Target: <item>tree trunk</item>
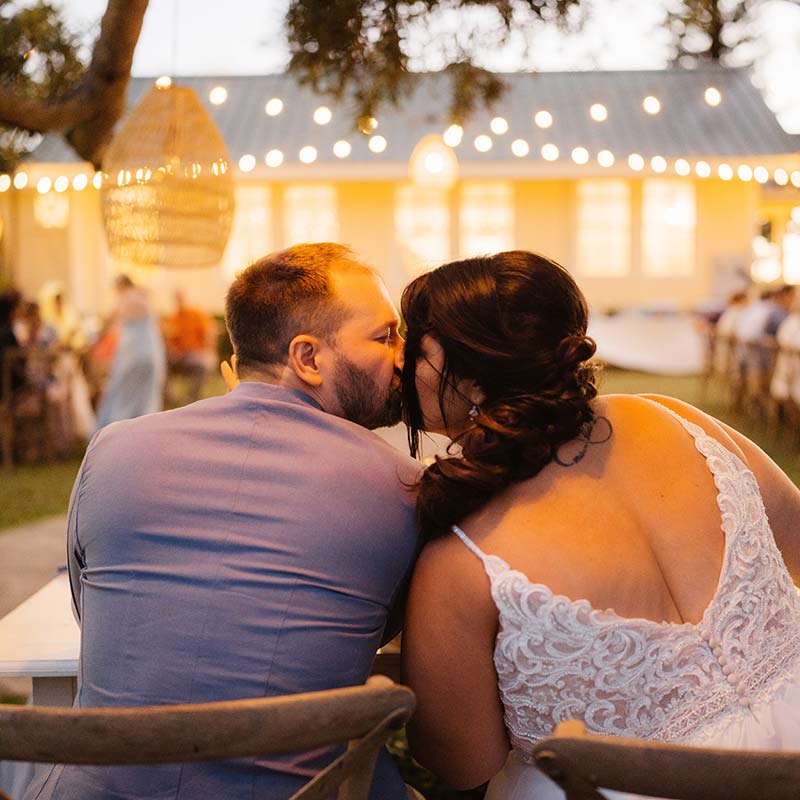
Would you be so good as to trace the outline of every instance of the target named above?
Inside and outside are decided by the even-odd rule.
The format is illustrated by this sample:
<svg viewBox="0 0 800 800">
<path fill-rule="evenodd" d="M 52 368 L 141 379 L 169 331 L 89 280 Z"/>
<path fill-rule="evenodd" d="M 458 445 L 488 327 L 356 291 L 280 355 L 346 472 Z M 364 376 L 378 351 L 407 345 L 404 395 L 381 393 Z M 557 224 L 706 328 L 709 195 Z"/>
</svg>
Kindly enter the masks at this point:
<svg viewBox="0 0 800 800">
<path fill-rule="evenodd" d="M 61 132 L 78 155 L 99 169 L 104 151 L 110 141 L 115 125 L 125 110 L 125 98 L 129 81 L 134 51 L 139 37 L 148 0 L 109 0 L 102 20 L 100 34 L 94 48 L 91 62 L 82 81 L 75 89 L 61 97 L 40 100 L 22 97 L 0 85 L 0 121 L 12 126 L 39 133 Z"/>
</svg>

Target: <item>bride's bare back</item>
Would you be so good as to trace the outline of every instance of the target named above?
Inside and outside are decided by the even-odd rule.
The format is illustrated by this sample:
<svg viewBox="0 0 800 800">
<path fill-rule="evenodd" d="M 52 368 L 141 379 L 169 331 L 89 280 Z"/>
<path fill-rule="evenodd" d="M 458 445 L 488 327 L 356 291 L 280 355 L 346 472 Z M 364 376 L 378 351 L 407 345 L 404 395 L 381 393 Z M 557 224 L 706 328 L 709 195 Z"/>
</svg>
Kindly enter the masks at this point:
<svg viewBox="0 0 800 800">
<path fill-rule="evenodd" d="M 498 556 L 527 578 L 573 600 L 587 599 L 595 609 L 614 609 L 619 616 L 677 623 L 698 623 L 716 592 L 725 548 L 716 488 L 709 465 L 685 427 L 664 407 L 641 397 L 609 396 L 596 400 L 596 412 L 610 420 L 614 435 L 605 443 L 590 446 L 575 466 L 549 465 L 534 478 L 509 488 L 461 525 L 482 552 Z M 482 563 L 454 536 L 446 536 L 426 547 L 418 565 L 410 598 L 406 640 L 408 677 L 420 697 L 420 714 L 410 734 L 432 755 L 428 763 L 456 785 L 474 785 L 500 769 L 508 748 L 493 658 L 499 619 Z M 797 581 L 800 550 L 795 530 L 800 508 L 800 493 L 774 464 L 750 442 L 691 407 L 669 398 L 657 398 L 659 402 L 696 424 L 744 462 L 756 475 L 775 539 L 793 576 Z M 570 461 L 570 444 L 561 460 Z"/>
<path fill-rule="evenodd" d="M 590 446 L 581 460 L 568 468 L 553 462 L 534 478 L 513 486 L 461 525 L 484 552 L 498 555 L 530 579 L 572 599 L 586 599 L 597 609 L 613 608 L 619 615 L 678 623 L 699 621 L 713 595 L 721 569 L 724 545 L 716 486 L 704 458 L 697 451 L 694 440 L 674 417 L 654 402 L 633 396 L 617 395 L 598 399 L 595 410 L 610 421 L 614 433 L 607 442 Z M 698 422 L 736 454 L 744 458 L 740 449 L 721 428 L 685 406 L 679 409 L 687 419 Z"/>
</svg>

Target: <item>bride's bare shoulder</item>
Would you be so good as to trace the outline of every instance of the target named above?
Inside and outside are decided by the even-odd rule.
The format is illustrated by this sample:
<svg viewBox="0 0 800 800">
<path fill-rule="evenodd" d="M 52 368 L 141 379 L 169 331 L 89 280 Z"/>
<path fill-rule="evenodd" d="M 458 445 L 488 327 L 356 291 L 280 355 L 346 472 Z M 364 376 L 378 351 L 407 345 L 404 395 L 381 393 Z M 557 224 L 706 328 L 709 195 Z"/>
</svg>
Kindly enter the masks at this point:
<svg viewBox="0 0 800 800">
<path fill-rule="evenodd" d="M 664 408 L 676 413 L 682 418 L 699 426 L 707 433 L 736 454 L 747 464 L 746 456 L 729 427 L 710 415 L 687 402 L 670 396 L 650 393 L 643 393 L 634 395 L 605 395 L 601 399 L 607 403 L 606 408 L 608 412 L 616 411 L 623 416 L 638 418 L 646 422 L 656 416 L 664 416 Z"/>
</svg>

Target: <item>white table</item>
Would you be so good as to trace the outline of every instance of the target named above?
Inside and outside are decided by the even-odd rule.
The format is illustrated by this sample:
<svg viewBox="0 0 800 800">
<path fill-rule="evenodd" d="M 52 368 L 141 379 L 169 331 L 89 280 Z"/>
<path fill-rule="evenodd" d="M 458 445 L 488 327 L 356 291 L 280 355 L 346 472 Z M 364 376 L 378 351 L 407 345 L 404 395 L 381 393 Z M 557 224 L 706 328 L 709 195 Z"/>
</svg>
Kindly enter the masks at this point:
<svg viewBox="0 0 800 800">
<path fill-rule="evenodd" d="M 80 630 L 72 614 L 69 582 L 67 574 L 60 574 L 0 620 L 0 677 L 32 677 L 33 691 L 32 702 L 36 705 L 72 706 L 76 690 L 80 644 Z"/>
</svg>

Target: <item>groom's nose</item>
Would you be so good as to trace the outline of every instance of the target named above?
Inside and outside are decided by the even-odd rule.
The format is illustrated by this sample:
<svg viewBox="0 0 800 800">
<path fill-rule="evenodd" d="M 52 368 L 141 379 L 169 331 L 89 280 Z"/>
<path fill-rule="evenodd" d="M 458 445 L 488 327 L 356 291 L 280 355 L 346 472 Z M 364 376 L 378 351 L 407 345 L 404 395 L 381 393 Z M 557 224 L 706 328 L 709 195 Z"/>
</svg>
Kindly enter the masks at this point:
<svg viewBox="0 0 800 800">
<path fill-rule="evenodd" d="M 397 341 L 397 345 L 395 349 L 395 356 L 394 363 L 396 370 L 402 371 L 404 365 L 404 361 L 405 339 L 398 334 Z"/>
</svg>

